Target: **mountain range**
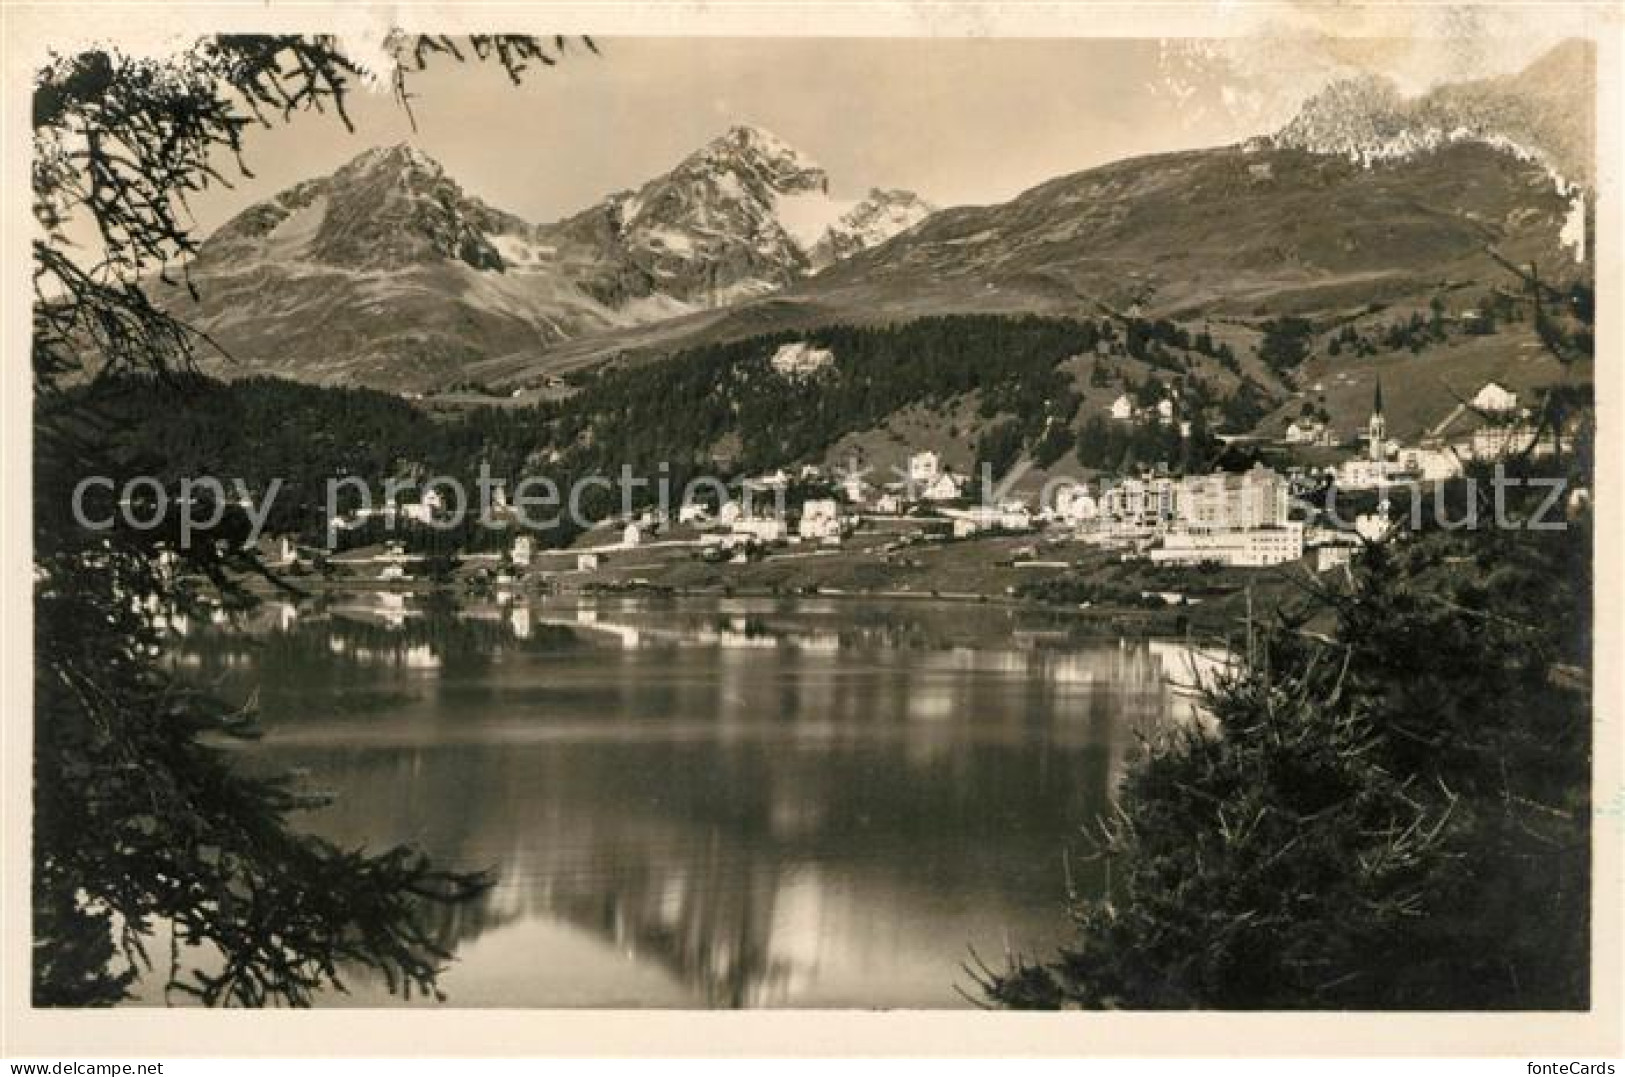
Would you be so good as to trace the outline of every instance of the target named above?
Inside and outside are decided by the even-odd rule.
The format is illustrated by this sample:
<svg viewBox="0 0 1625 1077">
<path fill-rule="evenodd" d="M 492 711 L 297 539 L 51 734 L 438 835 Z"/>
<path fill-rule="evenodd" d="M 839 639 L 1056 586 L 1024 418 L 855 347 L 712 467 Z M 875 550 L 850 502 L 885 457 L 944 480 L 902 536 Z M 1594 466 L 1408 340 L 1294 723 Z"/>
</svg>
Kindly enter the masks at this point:
<svg viewBox="0 0 1625 1077">
<path fill-rule="evenodd" d="M 317 382 L 422 391 L 470 381 L 516 388 L 614 356 L 664 353 L 685 344 L 837 322 L 894 321 L 925 314 L 980 312 L 1096 313 L 1135 310 L 1168 317 L 1243 317 L 1336 311 L 1424 297 L 1441 287 L 1503 279 L 1489 252 L 1548 265 L 1573 262 L 1577 230 L 1583 238 L 1591 156 L 1593 61 L 1589 46 L 1565 44 L 1516 75 L 1439 87 L 1411 100 L 1383 81 L 1365 78 L 1327 86 L 1276 134 L 1241 145 L 1129 159 L 1051 180 L 998 205 L 936 209 L 913 192 L 877 189 L 854 201 L 834 198 L 826 170 L 762 128 L 736 126 L 637 189 L 615 193 L 560 222 L 531 223 L 469 195 L 435 160 L 407 145 L 367 150 L 331 174 L 305 181 L 245 210 L 204 241 L 191 269 L 198 300 L 175 288 L 160 297 L 231 353 L 222 373 L 270 373 Z"/>
<path fill-rule="evenodd" d="M 535 350 L 595 332 L 658 321 L 771 293 L 918 223 L 934 209 L 910 191 L 874 190 L 858 201 L 834 198 L 823 168 L 767 131 L 734 127 L 662 175 L 556 223 L 533 224 L 471 196 L 436 160 L 408 145 L 368 149 L 328 176 L 307 180 L 239 213 L 203 242 L 191 270 L 198 299 L 177 288 L 162 292 L 163 300 L 225 347 L 234 361 L 227 369 L 258 370 L 324 382 L 420 389 L 456 380 L 467 363 L 496 355 Z"/>
</svg>

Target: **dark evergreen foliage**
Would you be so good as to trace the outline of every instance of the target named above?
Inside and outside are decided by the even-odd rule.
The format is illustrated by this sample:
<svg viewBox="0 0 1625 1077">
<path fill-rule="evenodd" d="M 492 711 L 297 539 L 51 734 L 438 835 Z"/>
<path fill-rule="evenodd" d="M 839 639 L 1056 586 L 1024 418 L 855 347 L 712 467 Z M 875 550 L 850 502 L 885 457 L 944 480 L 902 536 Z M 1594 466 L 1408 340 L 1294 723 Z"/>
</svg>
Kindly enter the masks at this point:
<svg viewBox="0 0 1625 1077">
<path fill-rule="evenodd" d="M 1306 583 L 1302 609 L 1281 610 L 1265 625 L 1248 624 L 1233 665 L 1203 689 L 1208 719 L 1160 734 L 1125 775 L 1114 815 L 1100 823 L 1097 851 L 1111 866 L 1104 892 L 1073 895 L 1075 937 L 1052 958 L 969 970 L 990 1003 L 1013 1008 L 1428 1009 L 1583 1010 L 1590 1002 L 1592 523 L 1588 497 L 1570 501 L 1566 517 L 1543 517 L 1546 485 L 1502 487 L 1504 524 L 1493 527 L 1490 488 L 1460 482 L 1454 493 L 1478 499 L 1482 525 L 1462 529 L 1463 504 L 1398 542 L 1368 546 L 1343 584 Z M 1545 462 L 1524 453 L 1509 470 L 1589 491 L 1593 479 L 1588 398 L 1577 386 L 1558 386 L 1542 395 L 1538 423 L 1577 441 Z M 1566 364 L 1589 356 L 1590 327 L 1576 289 L 1555 289 L 1516 267 L 1537 317 L 1549 319 L 1548 349 Z"/>
<path fill-rule="evenodd" d="M 241 548 L 240 521 L 229 521 L 181 550 L 170 527 L 86 531 L 69 515 L 70 493 L 80 478 L 179 469 L 233 438 L 238 414 L 194 414 L 167 433 L 155 415 L 144 439 L 120 440 L 122 396 L 137 378 L 175 392 L 169 406 L 185 408 L 186 374 L 205 339 L 151 304 L 143 282 L 177 271 L 197 249 L 183 208 L 186 195 L 227 179 L 216 168 L 239 156 L 248 130 L 308 109 L 337 112 L 358 70 L 327 37 L 208 38 L 172 61 L 142 60 L 102 51 L 57 58 L 37 76 L 33 113 L 34 281 L 32 360 L 35 394 L 35 686 L 32 997 L 37 1006 L 107 1005 L 125 998 L 137 980 L 160 967 L 164 989 L 221 1004 L 307 1004 L 322 987 L 341 987 L 349 969 L 370 969 L 401 994 L 432 993 L 445 955 L 424 927 L 423 903 L 460 900 L 482 888 L 480 875 L 439 871 L 410 849 L 348 851 L 299 832 L 289 817 L 303 803 L 288 785 L 239 774 L 218 742 L 252 733 L 251 717 L 175 680 L 160 660 L 162 615 L 202 609 L 189 579 L 203 578 L 227 606 L 248 601 L 231 578 L 259 567 Z M 407 101 L 406 72 L 434 52 L 492 60 L 515 78 L 531 63 L 552 64 L 563 44 L 522 37 L 443 38 L 396 35 L 388 42 L 403 64 L 394 88 Z M 70 251 L 66 221 L 92 223 L 98 243 Z M 166 954 L 153 955 L 148 944 L 162 930 L 171 936 Z M 318 440 L 322 452 L 339 456 L 362 449 Z"/>
<path fill-rule="evenodd" d="M 1258 345 L 1258 356 L 1278 375 L 1289 373 L 1304 361 L 1310 354 L 1310 346 L 1315 329 L 1312 323 L 1303 318 L 1295 316 L 1284 316 L 1263 323 L 1263 336 Z"/>
<path fill-rule="evenodd" d="M 1573 612 L 1589 601 L 1589 540 L 1580 526 L 1557 536 L 1480 539 L 1437 532 L 1393 553 L 1369 552 L 1348 592 L 1323 594 L 1338 623 L 1329 641 L 1307 635 L 1290 619 L 1250 638 L 1246 663 L 1207 693 L 1215 722 L 1167 733 L 1132 770 L 1119 795 L 1120 813 L 1103 823 L 1101 851 L 1113 864 L 1109 892 L 1077 896 L 1077 938 L 1054 960 L 986 974 L 984 985 L 995 1002 L 1014 1007 L 1163 1008 L 1584 1009 L 1589 984 L 1589 697 L 1573 671 L 1587 669 L 1588 639 Z"/>
</svg>

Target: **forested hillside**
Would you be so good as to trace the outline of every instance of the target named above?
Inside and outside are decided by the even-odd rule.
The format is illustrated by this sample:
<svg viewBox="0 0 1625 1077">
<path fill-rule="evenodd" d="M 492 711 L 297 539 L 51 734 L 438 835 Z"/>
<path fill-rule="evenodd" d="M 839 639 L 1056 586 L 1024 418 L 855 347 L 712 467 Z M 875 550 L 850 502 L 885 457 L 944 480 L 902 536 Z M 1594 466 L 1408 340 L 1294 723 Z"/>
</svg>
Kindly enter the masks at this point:
<svg viewBox="0 0 1625 1077">
<path fill-rule="evenodd" d="M 377 486 L 390 477 L 456 476 L 471 483 L 483 461 L 500 478 L 542 473 L 562 484 L 587 473 L 616 474 L 624 464 L 645 477 L 668 473 L 677 484 L 700 472 L 726 477 L 816 460 L 843 436 L 875 428 L 903 408 L 940 408 L 972 400 L 978 451 L 1001 471 L 1026 454 L 1048 465 L 1073 453 L 1078 431 L 1096 428 L 1082 413 L 1085 397 L 1097 412 L 1126 389 L 1149 401 L 1177 383 L 1195 410 L 1193 436 L 1202 438 L 1208 424 L 1202 410 L 1231 398 L 1185 367 L 1167 348 L 1206 349 L 1230 363 L 1229 352 L 1168 323 L 1136 323 L 1124 332 L 1108 321 L 968 316 L 922 319 L 899 327 L 830 327 L 806 336 L 783 334 L 693 349 L 658 364 L 611 367 L 585 379 L 572 396 L 527 407 L 484 406 L 437 417 L 392 394 L 366 389 L 330 389 L 264 377 L 224 383 L 198 377 L 181 385 L 187 406 L 177 410 L 171 388 L 140 383 L 121 386 L 103 402 L 125 425 L 117 446 L 121 466 L 171 478 L 207 474 L 242 479 L 258 491 L 278 477 L 284 484 L 275 524 L 307 531 L 321 527 L 316 513 L 327 478 L 354 474 Z M 1141 460 L 1178 457 L 1178 428 L 1163 425 L 1136 436 L 1121 428 L 1098 453 L 1087 436 L 1082 443 L 1101 465 L 1115 465 L 1131 437 Z M 830 365 L 807 376 L 784 375 L 770 361 L 780 346 L 803 338 L 834 355 Z M 1112 373 L 1118 364 L 1154 372 L 1138 380 Z"/>
</svg>

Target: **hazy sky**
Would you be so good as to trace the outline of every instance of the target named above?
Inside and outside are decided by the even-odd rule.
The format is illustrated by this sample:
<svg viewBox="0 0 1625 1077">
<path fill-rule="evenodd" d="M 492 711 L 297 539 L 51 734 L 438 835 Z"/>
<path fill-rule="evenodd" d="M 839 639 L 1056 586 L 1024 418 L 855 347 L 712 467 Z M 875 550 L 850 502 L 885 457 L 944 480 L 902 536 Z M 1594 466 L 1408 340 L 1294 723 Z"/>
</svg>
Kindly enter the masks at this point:
<svg viewBox="0 0 1625 1077">
<path fill-rule="evenodd" d="M 835 194 L 854 197 L 872 186 L 906 187 L 941 205 L 1002 201 L 1047 178 L 1146 152 L 1228 143 L 1271 129 L 1288 117 L 1305 92 L 1370 63 L 1373 54 L 1398 77 L 1438 66 L 1415 42 L 1349 56 L 1308 47 L 1246 55 L 1234 45 L 1136 40 L 889 39 L 620 39 L 600 40 L 601 57 L 580 50 L 552 69 L 535 69 L 517 89 L 496 68 L 440 60 L 414 79 L 417 132 L 388 94 L 361 93 L 350 109 L 358 130 L 349 134 L 333 117 L 305 116 L 287 127 L 249 132 L 246 158 L 257 177 L 232 191 L 209 192 L 193 203 L 198 222 L 206 232 L 249 203 L 305 178 L 327 173 L 369 146 L 407 141 L 436 157 L 471 193 L 536 222 L 557 219 L 663 171 L 734 123 L 752 123 L 773 131 L 827 168 Z M 1511 49 L 1472 60 L 1486 74 L 1527 58 L 1537 43 L 1512 43 Z"/>
</svg>

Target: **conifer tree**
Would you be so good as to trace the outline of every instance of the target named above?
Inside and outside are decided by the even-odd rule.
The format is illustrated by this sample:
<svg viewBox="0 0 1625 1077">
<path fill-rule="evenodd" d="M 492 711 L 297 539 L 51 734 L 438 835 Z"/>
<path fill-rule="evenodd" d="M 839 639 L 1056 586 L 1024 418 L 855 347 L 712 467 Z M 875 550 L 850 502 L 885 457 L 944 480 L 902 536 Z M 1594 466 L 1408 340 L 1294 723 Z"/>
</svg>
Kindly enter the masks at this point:
<svg viewBox="0 0 1625 1077">
<path fill-rule="evenodd" d="M 408 847 L 369 853 L 344 849 L 300 832 L 290 816 L 304 803 L 288 784 L 245 777 L 215 742 L 252 733 L 251 717 L 175 679 L 161 662 L 164 613 L 192 609 L 210 589 L 229 608 L 247 603 L 234 574 L 259 570 L 231 520 L 182 547 L 172 517 L 157 529 L 85 530 L 70 513 L 70 492 L 87 475 L 121 478 L 165 463 L 118 454 L 113 413 L 134 380 L 158 383 L 182 409 L 196 383 L 187 376 L 207 338 L 153 304 L 147 287 L 156 278 L 182 281 L 197 246 L 185 209 L 186 198 L 247 169 L 244 153 L 252 131 L 309 111 L 330 112 L 348 125 L 344 102 L 362 73 L 332 39 L 321 37 L 220 37 L 164 61 L 98 51 L 54 58 L 37 76 L 33 104 L 34 301 L 32 359 L 35 400 L 35 721 L 33 878 L 33 1001 L 41 1006 L 114 1004 L 157 968 L 165 997 L 178 992 L 211 1004 L 308 1004 L 324 988 L 342 987 L 351 969 L 369 969 L 402 995 L 433 992 L 445 955 L 425 922 L 426 904 L 467 899 L 484 887 L 482 875 L 442 871 Z M 436 56 L 496 63 L 515 81 L 535 65 L 553 65 L 570 43 L 509 36 L 464 39 L 395 35 L 394 93 L 409 108 L 409 76 Z M 96 240 L 89 250 L 69 242 L 73 223 L 91 225 Z"/>
</svg>

